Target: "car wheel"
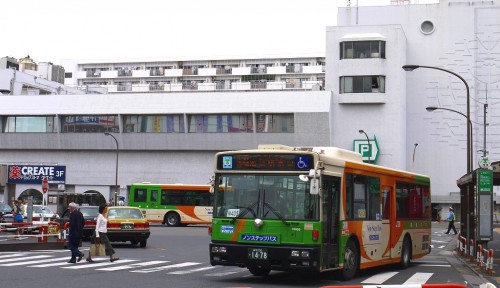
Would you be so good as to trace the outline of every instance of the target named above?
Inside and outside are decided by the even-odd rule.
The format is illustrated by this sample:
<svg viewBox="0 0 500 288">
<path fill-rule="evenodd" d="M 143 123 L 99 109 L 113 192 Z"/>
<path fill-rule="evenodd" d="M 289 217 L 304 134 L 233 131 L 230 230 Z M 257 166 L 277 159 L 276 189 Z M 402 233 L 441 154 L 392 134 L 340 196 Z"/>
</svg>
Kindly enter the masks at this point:
<svg viewBox="0 0 500 288">
<path fill-rule="evenodd" d="M 249 272 L 256 276 L 266 276 L 270 273 L 270 269 L 266 268 L 255 267 L 251 267 L 247 269 L 249 270 Z"/>
<path fill-rule="evenodd" d="M 401 258 L 400 266 L 402 269 L 406 269 L 409 265 L 411 260 L 411 242 L 409 238 L 410 237 L 405 237 L 403 241 L 402 247 L 402 251 Z"/>
<path fill-rule="evenodd" d="M 144 239 L 140 241 L 140 246 L 141 248 L 145 248 L 147 244 L 147 239 Z"/>
<path fill-rule="evenodd" d="M 173 212 L 169 213 L 165 216 L 167 225 L 171 227 L 176 227 L 180 226 L 180 218 L 178 214 Z"/>
<path fill-rule="evenodd" d="M 136 246 L 139 242 L 140 241 L 135 240 L 133 241 L 131 241 L 132 246 Z"/>
<path fill-rule="evenodd" d="M 344 254 L 344 266 L 341 271 L 341 275 L 342 279 L 347 281 L 351 279 L 357 274 L 359 266 L 359 253 L 358 248 L 356 244 L 353 240 L 349 240 L 346 246 Z"/>
</svg>

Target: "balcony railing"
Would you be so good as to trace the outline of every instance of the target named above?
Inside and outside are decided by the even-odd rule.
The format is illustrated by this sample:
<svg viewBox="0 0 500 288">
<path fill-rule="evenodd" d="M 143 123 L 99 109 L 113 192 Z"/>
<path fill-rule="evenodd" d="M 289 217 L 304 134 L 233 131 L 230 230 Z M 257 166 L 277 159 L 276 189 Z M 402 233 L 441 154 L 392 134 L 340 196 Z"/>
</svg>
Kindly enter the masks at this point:
<svg viewBox="0 0 500 288">
<path fill-rule="evenodd" d="M 164 84 L 150 83 L 149 86 L 149 90 L 152 91 L 163 91 L 164 89 Z"/>
<path fill-rule="evenodd" d="M 121 92 L 132 91 L 132 85 L 117 85 L 117 91 Z"/>
<path fill-rule="evenodd" d="M 267 86 L 267 82 L 251 82 L 251 89 L 266 89 Z"/>
<path fill-rule="evenodd" d="M 158 69 L 153 69 L 151 70 L 150 71 L 150 76 L 164 76 L 164 71 L 162 71 Z"/>
<path fill-rule="evenodd" d="M 190 83 L 182 83 L 182 90 L 197 90 L 198 88 L 198 83 L 194 82 Z"/>
<path fill-rule="evenodd" d="M 132 75 L 132 70 L 117 70 L 118 72 L 118 77 L 131 77 Z"/>
<path fill-rule="evenodd" d="M 183 68 L 182 75 L 198 75 L 198 68 Z"/>
<path fill-rule="evenodd" d="M 216 74 L 219 75 L 227 75 L 232 74 L 232 68 L 225 68 L 219 67 L 218 69 L 217 67 Z"/>
<path fill-rule="evenodd" d="M 267 67 L 252 67 L 251 69 L 251 73 L 254 74 L 266 74 L 267 72 Z"/>
<path fill-rule="evenodd" d="M 286 73 L 302 73 L 303 69 L 302 70 L 302 65 L 290 65 L 292 66 L 287 66 L 286 69 Z"/>
<path fill-rule="evenodd" d="M 101 71 L 95 70 L 87 70 L 86 72 L 86 76 L 87 78 L 96 77 L 101 77 Z"/>
</svg>

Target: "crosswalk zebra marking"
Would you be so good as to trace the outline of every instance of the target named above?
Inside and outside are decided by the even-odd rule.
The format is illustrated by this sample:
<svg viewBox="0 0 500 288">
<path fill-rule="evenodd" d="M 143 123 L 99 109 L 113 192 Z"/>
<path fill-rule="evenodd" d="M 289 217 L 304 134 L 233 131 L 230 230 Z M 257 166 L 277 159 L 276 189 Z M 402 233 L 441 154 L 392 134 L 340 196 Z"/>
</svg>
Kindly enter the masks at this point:
<svg viewBox="0 0 500 288">
<path fill-rule="evenodd" d="M 114 265 L 117 264 L 133 262 L 139 260 L 125 259 L 121 259 L 114 262 L 101 262 L 88 264 L 88 263 L 77 264 L 77 265 L 74 264 L 70 266 L 66 267 L 62 267 L 60 268 L 67 269 L 84 269 L 97 267 Z"/>
<path fill-rule="evenodd" d="M 180 268 L 184 267 L 198 265 L 202 263 L 194 262 L 183 262 L 185 263 L 181 263 L 163 266 L 145 269 L 131 271 L 129 272 L 138 273 L 148 273 L 155 272 L 172 269 L 175 268 Z"/>
<path fill-rule="evenodd" d="M 121 266 L 102 268 L 97 269 L 95 270 L 104 271 L 114 271 L 130 269 L 153 265 L 162 264 L 170 262 L 171 261 L 146 261 L 148 262 L 136 263 Z"/>
<path fill-rule="evenodd" d="M 204 274 L 204 276 L 213 277 L 219 277 L 234 274 L 243 272 L 248 271 L 248 270 L 244 268 L 240 268 L 242 269 L 228 271 L 226 272 L 212 273 L 208 274 Z"/>
<path fill-rule="evenodd" d="M 426 273 L 418 272 L 413 275 L 405 282 L 401 285 L 421 284 L 425 284 L 433 274 L 434 273 Z"/>
<path fill-rule="evenodd" d="M 384 273 L 378 274 L 366 279 L 360 283 L 373 284 L 381 284 L 383 283 L 394 276 L 395 275 L 399 273 L 400 272 L 388 272 Z"/>
<path fill-rule="evenodd" d="M 26 257 L 15 258 L 5 259 L 0 259 L 0 263 L 13 262 L 18 261 L 29 260 L 36 259 L 52 257 L 49 255 L 42 255 L 32 256 L 22 255 Z"/>
<path fill-rule="evenodd" d="M 198 272 L 204 271 L 216 268 L 215 266 L 208 266 L 204 267 L 185 270 L 170 272 L 167 274 L 181 275 Z"/>
<path fill-rule="evenodd" d="M 21 253 L 16 253 L 16 254 L 0 255 L 0 258 L 8 258 L 15 257 L 24 256 L 27 254 Z"/>
<path fill-rule="evenodd" d="M 35 264 L 40 263 L 40 259 L 36 260 L 33 260 L 20 262 L 4 264 L 0 264 L 0 266 L 17 266 Z M 54 262 L 62 260 L 66 260 L 67 262 L 68 257 L 63 257 L 59 258 L 55 258 L 47 259 L 43 259 L 44 262 Z"/>
</svg>

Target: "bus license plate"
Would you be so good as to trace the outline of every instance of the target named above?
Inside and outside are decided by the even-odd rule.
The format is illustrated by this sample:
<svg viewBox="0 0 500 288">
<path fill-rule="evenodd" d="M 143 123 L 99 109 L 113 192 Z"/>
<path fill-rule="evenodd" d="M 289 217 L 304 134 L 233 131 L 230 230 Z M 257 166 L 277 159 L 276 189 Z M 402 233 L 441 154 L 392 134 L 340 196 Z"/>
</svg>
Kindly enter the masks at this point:
<svg viewBox="0 0 500 288">
<path fill-rule="evenodd" d="M 266 248 L 250 248 L 248 251 L 248 258 L 250 259 L 267 260 L 268 258 L 268 252 Z"/>
</svg>

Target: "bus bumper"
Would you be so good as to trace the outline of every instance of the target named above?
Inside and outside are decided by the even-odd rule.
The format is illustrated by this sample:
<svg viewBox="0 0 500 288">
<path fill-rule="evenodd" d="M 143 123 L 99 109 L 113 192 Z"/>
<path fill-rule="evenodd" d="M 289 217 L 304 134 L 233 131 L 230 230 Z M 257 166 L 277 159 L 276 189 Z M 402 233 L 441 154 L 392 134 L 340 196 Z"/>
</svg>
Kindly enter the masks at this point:
<svg viewBox="0 0 500 288">
<path fill-rule="evenodd" d="M 320 272 L 320 247 L 287 246 L 250 245 L 223 243 L 210 243 L 210 261 L 211 265 L 233 266 L 244 267 L 256 267 L 273 270 L 286 271 L 293 271 L 316 272 Z M 265 259 L 255 259 L 251 255 L 253 251 L 265 251 L 266 255 Z"/>
</svg>

